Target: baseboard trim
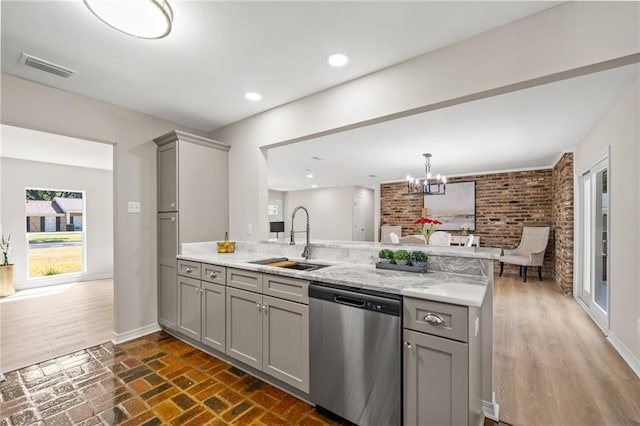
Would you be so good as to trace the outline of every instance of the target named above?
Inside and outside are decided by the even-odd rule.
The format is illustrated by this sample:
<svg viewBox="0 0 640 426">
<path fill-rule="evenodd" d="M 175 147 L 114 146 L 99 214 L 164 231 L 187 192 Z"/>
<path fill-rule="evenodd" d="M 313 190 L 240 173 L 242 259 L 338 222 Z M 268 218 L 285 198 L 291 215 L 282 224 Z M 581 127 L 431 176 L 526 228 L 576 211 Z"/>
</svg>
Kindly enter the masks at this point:
<svg viewBox="0 0 640 426">
<path fill-rule="evenodd" d="M 638 377 L 640 379 L 640 360 L 635 357 L 634 355 L 626 346 L 614 333 L 610 331 L 607 339 L 611 345 L 612 345 Z"/>
<path fill-rule="evenodd" d="M 499 421 L 499 404 L 495 400 L 495 392 L 493 392 L 492 397 L 494 401 L 488 401 L 482 400 L 482 410 L 485 417 L 497 422 Z"/>
<path fill-rule="evenodd" d="M 155 323 L 126 332 L 122 333 L 116 333 L 114 330 L 112 342 L 114 344 L 120 344 L 137 338 L 142 337 L 155 332 L 161 331 L 161 327 L 156 323 Z"/>
</svg>

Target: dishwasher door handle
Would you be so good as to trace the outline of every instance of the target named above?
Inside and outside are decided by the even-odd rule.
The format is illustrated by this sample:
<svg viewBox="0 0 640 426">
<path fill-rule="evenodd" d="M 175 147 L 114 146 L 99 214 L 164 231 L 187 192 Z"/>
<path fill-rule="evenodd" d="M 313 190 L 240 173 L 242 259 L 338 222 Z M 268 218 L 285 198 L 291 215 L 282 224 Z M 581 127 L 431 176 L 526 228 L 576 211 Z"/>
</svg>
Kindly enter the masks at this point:
<svg viewBox="0 0 640 426">
<path fill-rule="evenodd" d="M 334 295 L 334 302 L 337 303 L 351 306 L 356 307 L 364 307 L 365 305 L 365 300 L 363 299 L 348 297 L 346 296 Z"/>
</svg>

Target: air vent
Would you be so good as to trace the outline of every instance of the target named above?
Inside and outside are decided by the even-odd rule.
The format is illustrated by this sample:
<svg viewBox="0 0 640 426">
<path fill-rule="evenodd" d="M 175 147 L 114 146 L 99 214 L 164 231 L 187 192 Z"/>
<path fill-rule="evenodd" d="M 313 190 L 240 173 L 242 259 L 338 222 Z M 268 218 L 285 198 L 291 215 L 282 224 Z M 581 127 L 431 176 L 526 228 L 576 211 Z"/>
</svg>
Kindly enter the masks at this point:
<svg viewBox="0 0 640 426">
<path fill-rule="evenodd" d="M 72 75 L 77 73 L 77 71 L 62 66 L 40 58 L 24 53 L 23 52 L 20 63 L 33 68 L 64 78 L 68 78 Z"/>
</svg>

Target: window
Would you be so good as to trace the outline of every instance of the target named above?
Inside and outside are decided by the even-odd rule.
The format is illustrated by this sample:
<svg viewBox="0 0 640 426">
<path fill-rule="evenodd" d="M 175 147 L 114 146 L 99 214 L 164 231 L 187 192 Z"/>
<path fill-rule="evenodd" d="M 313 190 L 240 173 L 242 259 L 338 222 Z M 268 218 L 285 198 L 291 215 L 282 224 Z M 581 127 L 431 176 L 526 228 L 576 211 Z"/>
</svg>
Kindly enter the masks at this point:
<svg viewBox="0 0 640 426">
<path fill-rule="evenodd" d="M 26 232 L 28 247 L 28 275 L 30 279 L 63 274 L 84 273 L 84 257 L 85 237 L 84 233 L 85 213 L 85 193 L 80 191 L 38 189 L 26 188 Z"/>
</svg>

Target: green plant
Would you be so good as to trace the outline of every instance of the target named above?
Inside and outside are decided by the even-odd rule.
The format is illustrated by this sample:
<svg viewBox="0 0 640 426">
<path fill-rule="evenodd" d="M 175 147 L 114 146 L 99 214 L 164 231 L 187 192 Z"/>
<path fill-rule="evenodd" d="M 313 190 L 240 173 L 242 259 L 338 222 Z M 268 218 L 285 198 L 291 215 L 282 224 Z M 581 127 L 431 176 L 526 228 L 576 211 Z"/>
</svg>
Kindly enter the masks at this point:
<svg viewBox="0 0 640 426">
<path fill-rule="evenodd" d="M 409 260 L 410 258 L 409 252 L 407 250 L 401 249 L 399 250 L 398 250 L 393 254 L 393 258 L 396 260 Z"/>
<path fill-rule="evenodd" d="M 47 276 L 56 275 L 60 273 L 59 271 L 55 269 L 55 267 L 50 266 L 46 268 L 43 274 L 43 275 Z"/>
<path fill-rule="evenodd" d="M 410 255 L 410 259 L 413 263 L 420 262 L 426 262 L 427 258 L 426 254 L 424 252 L 420 251 L 412 251 Z"/>
<path fill-rule="evenodd" d="M 381 259 L 388 259 L 390 260 L 394 258 L 394 253 L 392 250 L 388 249 L 383 249 L 379 251 L 378 256 Z"/>
</svg>

